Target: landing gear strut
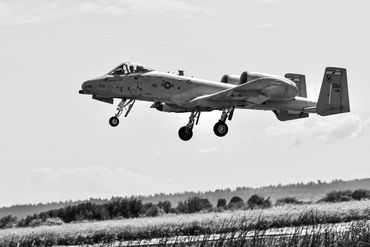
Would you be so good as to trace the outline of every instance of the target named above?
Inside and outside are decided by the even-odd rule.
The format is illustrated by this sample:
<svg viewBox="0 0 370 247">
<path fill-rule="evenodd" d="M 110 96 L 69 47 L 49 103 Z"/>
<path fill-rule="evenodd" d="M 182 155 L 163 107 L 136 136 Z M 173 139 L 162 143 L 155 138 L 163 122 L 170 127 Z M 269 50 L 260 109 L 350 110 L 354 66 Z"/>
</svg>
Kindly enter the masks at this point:
<svg viewBox="0 0 370 247">
<path fill-rule="evenodd" d="M 226 123 L 225 123 L 227 119 L 231 122 L 234 111 L 235 108 L 234 107 L 230 107 L 223 110 L 220 120 L 215 124 L 213 129 L 216 136 L 221 137 L 225 136 L 228 132 L 228 127 Z"/>
<path fill-rule="evenodd" d="M 135 100 L 130 100 L 122 99 L 120 103 L 118 104 L 117 108 L 117 112 L 114 116 L 109 119 L 109 124 L 113 127 L 114 127 L 118 126 L 119 122 L 119 117 L 122 113 L 124 109 L 126 111 L 124 117 L 127 117 L 133 106 L 135 102 Z M 127 110 L 126 108 L 127 106 Z"/>
<path fill-rule="evenodd" d="M 178 134 L 181 140 L 186 141 L 190 140 L 191 139 L 193 135 L 193 131 L 192 130 L 194 126 L 194 124 L 197 125 L 199 121 L 200 113 L 200 111 L 193 111 L 191 114 L 187 125 L 180 128 L 178 132 Z"/>
</svg>

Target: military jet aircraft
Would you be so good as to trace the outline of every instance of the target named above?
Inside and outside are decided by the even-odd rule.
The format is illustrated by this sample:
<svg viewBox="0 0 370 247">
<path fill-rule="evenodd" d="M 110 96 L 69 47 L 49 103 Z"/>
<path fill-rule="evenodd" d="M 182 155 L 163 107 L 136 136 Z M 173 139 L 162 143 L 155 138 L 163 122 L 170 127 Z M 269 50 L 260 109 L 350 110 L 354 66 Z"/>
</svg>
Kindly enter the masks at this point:
<svg viewBox="0 0 370 247">
<path fill-rule="evenodd" d="M 179 129 L 178 134 L 181 140 L 187 141 L 192 138 L 194 125 L 198 124 L 201 112 L 207 112 L 215 110 L 222 111 L 221 117 L 213 128 L 215 134 L 220 137 L 226 136 L 228 129 L 227 120 L 231 121 L 235 109 L 271 110 L 280 121 L 284 121 L 305 118 L 311 113 L 316 113 L 322 116 L 350 112 L 346 69 L 334 67 L 326 68 L 318 100 L 317 102 L 307 99 L 305 75 L 288 73 L 284 77 L 253 72 L 243 72 L 239 75 L 224 75 L 219 82 L 211 81 L 187 76 L 180 70 L 178 74 L 160 72 L 140 64 L 132 63 L 122 63 L 107 74 L 83 83 L 79 94 L 92 95 L 93 99 L 112 104 L 115 98 L 120 99 L 115 115 L 109 119 L 109 124 L 113 127 L 118 126 L 120 115 L 125 112 L 124 117 L 128 116 L 136 100 L 153 102 L 151 107 L 160 111 L 180 113 L 189 112 L 190 116 L 187 124 Z"/>
</svg>

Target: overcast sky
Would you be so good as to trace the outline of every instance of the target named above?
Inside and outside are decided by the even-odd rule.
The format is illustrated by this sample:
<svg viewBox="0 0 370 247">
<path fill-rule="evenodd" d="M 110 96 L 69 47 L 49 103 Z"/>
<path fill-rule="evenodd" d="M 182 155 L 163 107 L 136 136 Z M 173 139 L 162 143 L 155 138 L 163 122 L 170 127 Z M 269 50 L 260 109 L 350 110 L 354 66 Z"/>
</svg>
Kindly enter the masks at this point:
<svg viewBox="0 0 370 247">
<path fill-rule="evenodd" d="M 129 195 L 161 192 L 198 191 L 237 186 L 257 186 L 305 181 L 361 178 L 370 176 L 369 149 L 370 99 L 369 94 L 370 20 L 368 0 L 347 1 L 337 0 L 253 0 L 249 1 L 121 0 L 90 1 L 86 0 L 0 0 L 0 166 L 0 207 L 15 204 Z M 285 122 L 278 121 L 273 113 L 248 110 L 236 110 L 227 136 L 221 139 L 213 134 L 213 126 L 220 116 L 221 112 L 203 113 L 191 141 L 183 142 L 178 138 L 177 130 L 187 122 L 189 114 L 162 113 L 150 108 L 149 102 L 137 102 L 128 118 L 122 118 L 118 128 L 109 127 L 108 120 L 115 112 L 116 105 L 99 102 L 78 93 L 82 82 L 105 73 L 123 61 L 139 62 L 162 71 L 184 70 L 187 75 L 218 81 L 225 74 L 240 74 L 244 71 L 258 71 L 279 75 L 289 72 L 306 74 L 309 98 L 317 99 L 325 66 L 339 66 L 347 68 L 352 113 L 326 117 L 312 116 L 308 119 Z"/>
</svg>

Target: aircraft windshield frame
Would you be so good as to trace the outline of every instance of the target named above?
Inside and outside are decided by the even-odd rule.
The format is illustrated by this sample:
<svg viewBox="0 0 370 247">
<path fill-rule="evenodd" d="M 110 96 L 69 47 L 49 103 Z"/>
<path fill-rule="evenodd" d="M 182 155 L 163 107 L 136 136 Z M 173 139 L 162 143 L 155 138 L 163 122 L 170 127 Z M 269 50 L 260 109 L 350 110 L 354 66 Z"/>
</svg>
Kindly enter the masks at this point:
<svg viewBox="0 0 370 247">
<path fill-rule="evenodd" d="M 120 75 L 135 74 L 140 73 L 138 74 L 146 73 L 154 70 L 141 64 L 133 63 L 122 63 L 114 69 L 107 74 L 112 75 Z"/>
</svg>

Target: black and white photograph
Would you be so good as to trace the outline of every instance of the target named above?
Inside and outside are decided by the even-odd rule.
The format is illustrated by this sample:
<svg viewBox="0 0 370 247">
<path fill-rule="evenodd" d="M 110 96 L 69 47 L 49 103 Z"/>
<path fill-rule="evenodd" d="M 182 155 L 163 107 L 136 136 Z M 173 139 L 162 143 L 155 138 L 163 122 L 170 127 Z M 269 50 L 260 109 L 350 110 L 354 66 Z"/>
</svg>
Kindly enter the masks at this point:
<svg viewBox="0 0 370 247">
<path fill-rule="evenodd" d="M 230 0 L 0 0 L 0 247 L 57 246 L 115 247 L 160 246 L 219 247 L 242 246 L 370 246 L 370 75 L 370 0 Z"/>
</svg>

